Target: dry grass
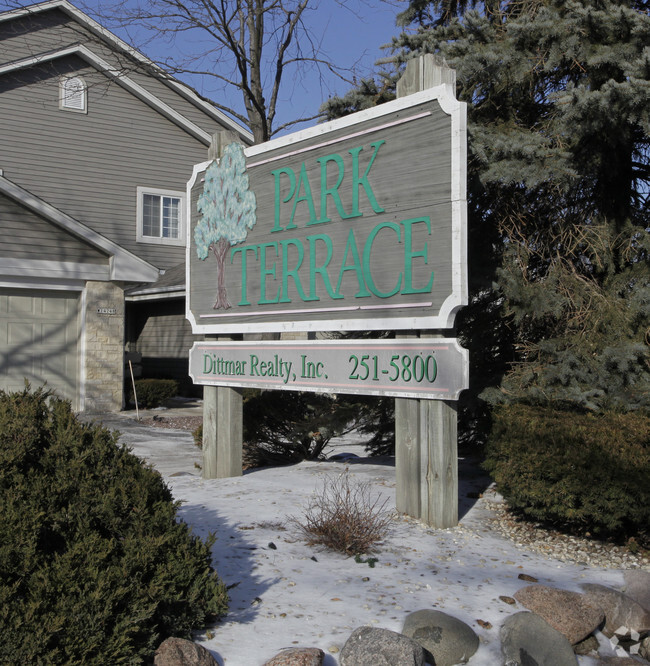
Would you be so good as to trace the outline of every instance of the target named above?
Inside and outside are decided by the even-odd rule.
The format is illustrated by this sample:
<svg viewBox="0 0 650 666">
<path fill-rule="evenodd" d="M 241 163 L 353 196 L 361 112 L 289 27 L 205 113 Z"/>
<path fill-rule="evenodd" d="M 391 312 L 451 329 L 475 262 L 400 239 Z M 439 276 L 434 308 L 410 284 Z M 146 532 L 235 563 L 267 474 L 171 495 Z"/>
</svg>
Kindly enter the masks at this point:
<svg viewBox="0 0 650 666">
<path fill-rule="evenodd" d="M 292 521 L 310 545 L 319 544 L 331 549 L 351 556 L 364 554 L 370 552 L 386 537 L 393 516 L 385 508 L 388 501 L 380 496 L 373 496 L 371 482 L 352 481 L 347 470 L 338 476 L 326 478 L 321 490 L 309 500 L 303 517 Z"/>
</svg>

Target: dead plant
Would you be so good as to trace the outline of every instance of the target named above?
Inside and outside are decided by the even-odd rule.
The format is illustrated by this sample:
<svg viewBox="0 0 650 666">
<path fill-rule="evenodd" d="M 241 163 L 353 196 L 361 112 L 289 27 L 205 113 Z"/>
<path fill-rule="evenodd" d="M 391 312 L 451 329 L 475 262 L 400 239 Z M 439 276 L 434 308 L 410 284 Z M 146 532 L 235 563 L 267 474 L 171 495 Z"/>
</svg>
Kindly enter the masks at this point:
<svg viewBox="0 0 650 666">
<path fill-rule="evenodd" d="M 331 549 L 351 556 L 364 554 L 372 551 L 385 537 L 388 532 L 392 517 L 390 512 L 386 511 L 388 500 L 373 494 L 370 481 L 357 481 L 351 478 L 347 469 L 343 474 L 325 479 L 322 489 L 309 500 L 303 518 L 293 518 L 292 521 L 310 545 L 321 544 Z"/>
</svg>

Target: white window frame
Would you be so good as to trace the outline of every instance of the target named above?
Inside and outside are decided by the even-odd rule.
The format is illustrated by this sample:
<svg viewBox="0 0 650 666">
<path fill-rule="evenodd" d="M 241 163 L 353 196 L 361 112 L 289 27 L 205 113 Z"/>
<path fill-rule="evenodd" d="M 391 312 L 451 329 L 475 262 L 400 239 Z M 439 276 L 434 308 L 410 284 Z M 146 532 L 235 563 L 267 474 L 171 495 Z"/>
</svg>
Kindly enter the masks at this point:
<svg viewBox="0 0 650 666">
<path fill-rule="evenodd" d="M 137 217 L 136 238 L 137 242 L 165 245 L 185 246 L 185 239 L 186 193 L 182 191 L 177 191 L 137 186 Z M 149 195 L 163 197 L 171 197 L 179 199 L 179 207 L 178 238 L 168 238 L 160 236 L 145 236 L 143 232 L 144 218 L 144 194 Z"/>
<path fill-rule="evenodd" d="M 75 75 L 61 77 L 59 85 L 59 109 L 67 111 L 85 114 L 87 113 L 87 86 L 82 76 Z M 71 93 L 67 87 L 72 81 L 78 81 L 81 85 L 81 89 Z M 81 96 L 81 104 L 77 103 L 78 96 Z"/>
</svg>

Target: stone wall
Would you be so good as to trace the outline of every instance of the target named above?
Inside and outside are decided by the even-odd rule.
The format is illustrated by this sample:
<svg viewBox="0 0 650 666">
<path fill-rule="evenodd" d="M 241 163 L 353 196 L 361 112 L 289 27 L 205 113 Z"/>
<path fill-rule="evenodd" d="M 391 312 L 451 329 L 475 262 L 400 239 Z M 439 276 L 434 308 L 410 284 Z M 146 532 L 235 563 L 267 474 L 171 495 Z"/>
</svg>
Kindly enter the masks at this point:
<svg viewBox="0 0 650 666">
<path fill-rule="evenodd" d="M 86 285 L 85 337 L 85 412 L 120 411 L 123 404 L 124 338 L 124 328 L 125 310 L 123 288 L 111 282 L 89 282 Z"/>
</svg>

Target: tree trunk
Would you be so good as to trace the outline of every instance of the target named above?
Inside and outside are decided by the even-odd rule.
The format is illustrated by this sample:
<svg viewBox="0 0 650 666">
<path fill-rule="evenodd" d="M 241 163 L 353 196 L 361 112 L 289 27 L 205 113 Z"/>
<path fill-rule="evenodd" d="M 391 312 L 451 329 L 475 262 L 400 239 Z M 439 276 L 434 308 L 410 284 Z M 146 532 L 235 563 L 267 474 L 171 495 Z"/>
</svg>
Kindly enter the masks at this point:
<svg viewBox="0 0 650 666">
<path fill-rule="evenodd" d="M 217 243 L 212 245 L 213 252 L 217 261 L 217 298 L 213 308 L 216 309 L 229 309 L 232 307 L 228 299 L 225 281 L 225 260 L 230 244 L 225 238 L 221 238 Z"/>
</svg>

